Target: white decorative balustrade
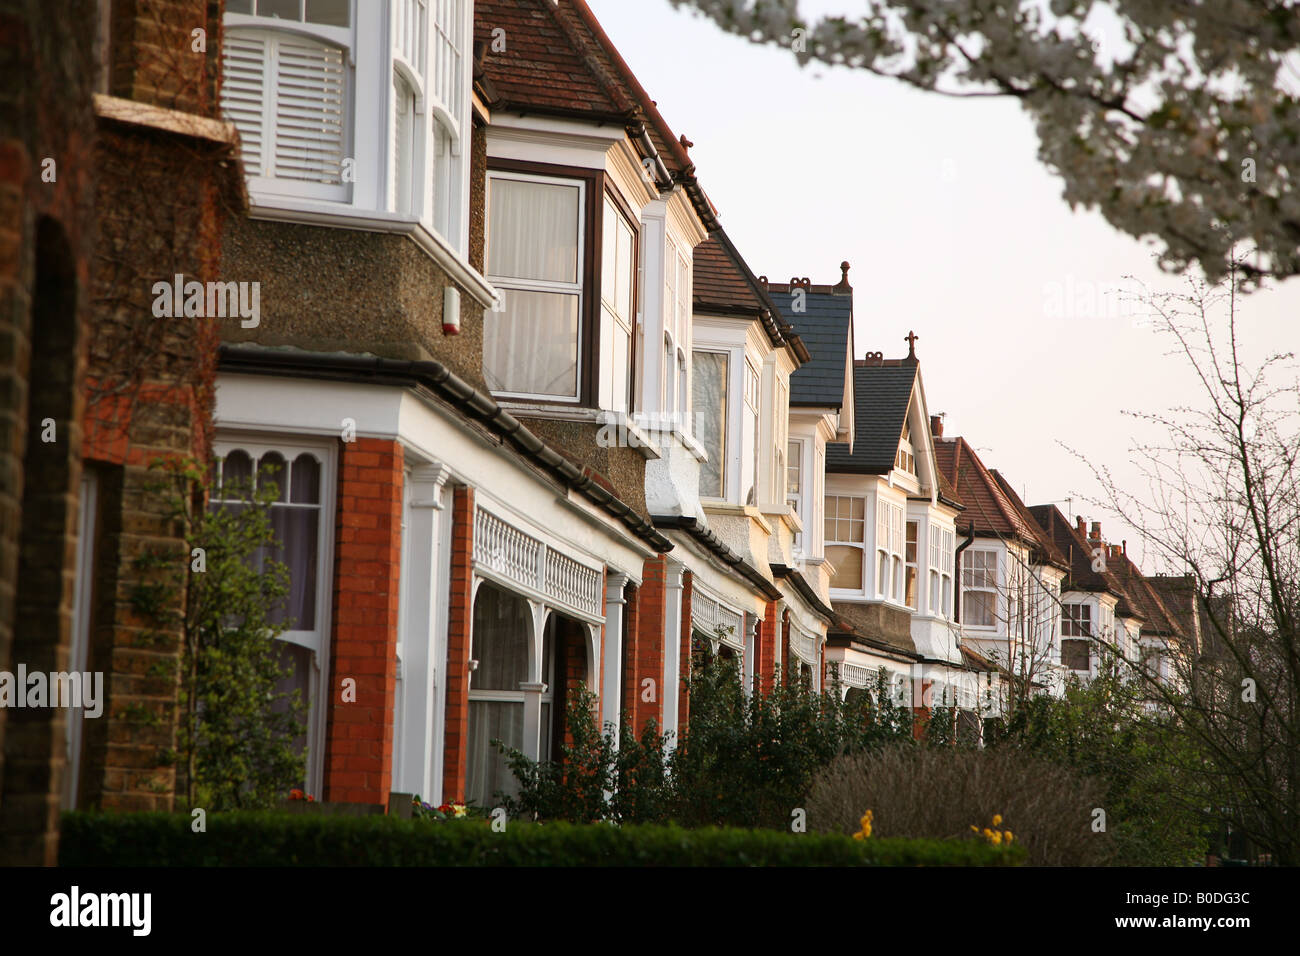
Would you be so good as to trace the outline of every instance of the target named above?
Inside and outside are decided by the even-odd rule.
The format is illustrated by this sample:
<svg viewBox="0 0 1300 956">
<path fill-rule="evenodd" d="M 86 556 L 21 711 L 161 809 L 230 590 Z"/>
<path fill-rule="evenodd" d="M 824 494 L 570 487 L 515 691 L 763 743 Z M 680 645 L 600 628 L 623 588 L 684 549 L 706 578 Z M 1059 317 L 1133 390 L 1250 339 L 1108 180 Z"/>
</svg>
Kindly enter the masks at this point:
<svg viewBox="0 0 1300 956">
<path fill-rule="evenodd" d="M 691 595 L 691 615 L 693 627 L 728 644 L 743 648 L 744 641 L 743 622 L 743 615 L 728 608 L 704 594 L 697 591 Z"/>
<path fill-rule="evenodd" d="M 473 556 L 476 568 L 506 583 L 510 583 L 561 608 L 574 610 L 596 618 L 603 617 L 602 571 L 588 567 L 549 547 L 543 542 L 515 528 L 492 513 L 477 508 L 475 516 Z"/>
</svg>

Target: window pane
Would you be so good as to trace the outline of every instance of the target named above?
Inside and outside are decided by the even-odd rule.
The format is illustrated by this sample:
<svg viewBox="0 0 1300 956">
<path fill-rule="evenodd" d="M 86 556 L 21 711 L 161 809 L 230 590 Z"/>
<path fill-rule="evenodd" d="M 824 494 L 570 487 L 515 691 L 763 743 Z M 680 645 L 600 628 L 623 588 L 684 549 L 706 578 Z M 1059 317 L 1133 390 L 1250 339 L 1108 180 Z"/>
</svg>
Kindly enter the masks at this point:
<svg viewBox="0 0 1300 956">
<path fill-rule="evenodd" d="M 578 231 L 579 187 L 492 177 L 489 189 L 490 218 L 488 236 L 489 251 L 488 270 L 494 276 L 573 283 L 578 281 Z"/>
<path fill-rule="evenodd" d="M 619 322 L 613 322 L 613 340 L 612 373 L 614 386 L 612 399 L 614 410 L 628 412 L 628 397 L 630 389 L 630 338 L 628 333 Z"/>
<path fill-rule="evenodd" d="M 830 583 L 830 587 L 854 590 L 860 590 L 862 586 L 863 551 L 859 548 L 844 546 L 826 546 L 826 556 L 835 567 L 835 572 Z"/>
<path fill-rule="evenodd" d="M 258 478 L 259 490 L 266 490 L 274 486 L 275 492 L 274 500 L 278 502 L 288 502 L 288 483 L 287 464 L 285 458 L 277 452 L 272 452 L 262 456 L 258 463 Z"/>
<path fill-rule="evenodd" d="M 304 452 L 294 460 L 291 473 L 291 489 L 290 500 L 296 503 L 320 504 L 320 462 L 313 456 Z"/>
<path fill-rule="evenodd" d="M 612 307 L 616 304 L 617 270 L 617 257 L 616 252 L 618 216 L 610 200 L 606 199 L 604 207 L 602 229 L 602 255 L 601 272 L 602 286 L 601 291 L 602 299 Z"/>
<path fill-rule="evenodd" d="M 469 706 L 468 758 L 466 792 L 467 799 L 481 806 L 491 807 L 497 790 L 514 795 L 518 793 L 518 783 L 506 763 L 505 757 L 490 742 L 497 738 L 508 747 L 522 748 L 523 703 L 470 700 Z"/>
<path fill-rule="evenodd" d="M 257 0 L 257 14 L 261 16 L 293 20 L 300 20 L 300 0 Z"/>
<path fill-rule="evenodd" d="M 226 13 L 243 14 L 252 14 L 253 0 L 227 0 L 225 11 Z"/>
<path fill-rule="evenodd" d="M 237 450 L 229 453 L 223 461 L 222 476 L 223 485 L 222 498 L 240 498 L 251 489 L 252 469 L 252 461 L 250 456 L 245 452 Z"/>
<path fill-rule="evenodd" d="M 287 713 L 292 702 L 292 695 L 296 692 L 301 703 L 308 706 L 301 717 L 306 728 L 311 726 L 311 689 L 314 672 L 313 652 L 304 646 L 278 640 L 279 664 L 282 670 L 289 670 L 288 674 L 276 683 L 274 693 L 278 698 L 271 709 L 276 713 Z M 307 749 L 307 739 L 305 734 L 292 741 L 293 749 L 300 754 L 305 754 Z M 296 785 L 305 788 L 305 781 L 299 780 Z M 280 697 L 289 694 L 288 698 Z"/>
<path fill-rule="evenodd" d="M 345 27 L 349 26 L 349 16 L 350 0 L 306 0 L 306 21 L 325 25 Z"/>
<path fill-rule="evenodd" d="M 632 314 L 633 284 L 633 268 L 632 264 L 634 240 L 632 233 L 621 216 L 616 216 L 617 230 L 617 287 L 614 301 L 619 317 L 626 322 L 630 322 Z"/>
<path fill-rule="evenodd" d="M 315 622 L 319 510 L 315 508 L 272 507 L 270 516 L 272 527 L 279 545 L 272 553 L 273 559 L 289 567 L 290 590 L 281 606 L 272 616 L 273 621 L 291 621 L 290 627 L 295 630 L 314 630 Z"/>
<path fill-rule="evenodd" d="M 508 290 L 505 297 L 505 312 L 485 311 L 484 316 L 484 374 L 490 389 L 500 391 L 572 397 L 577 395 L 577 369 L 579 318 L 579 297 L 573 294 Z"/>
<path fill-rule="evenodd" d="M 963 608 L 965 612 L 965 623 L 974 626 L 993 626 L 995 622 L 995 594 L 990 592 L 976 591 L 965 592 Z"/>
<path fill-rule="evenodd" d="M 471 657 L 479 662 L 476 670 L 472 672 L 470 682 L 471 691 L 490 690 L 518 691 L 520 683 L 527 679 L 528 638 L 532 629 L 531 613 L 525 600 L 485 584 L 481 586 L 475 601 Z"/>
<path fill-rule="evenodd" d="M 709 460 L 702 465 L 700 477 L 700 495 L 723 498 L 725 472 L 728 356 L 722 353 L 695 352 L 693 356 L 692 397 L 695 421 L 695 435 L 707 452 Z"/>
</svg>

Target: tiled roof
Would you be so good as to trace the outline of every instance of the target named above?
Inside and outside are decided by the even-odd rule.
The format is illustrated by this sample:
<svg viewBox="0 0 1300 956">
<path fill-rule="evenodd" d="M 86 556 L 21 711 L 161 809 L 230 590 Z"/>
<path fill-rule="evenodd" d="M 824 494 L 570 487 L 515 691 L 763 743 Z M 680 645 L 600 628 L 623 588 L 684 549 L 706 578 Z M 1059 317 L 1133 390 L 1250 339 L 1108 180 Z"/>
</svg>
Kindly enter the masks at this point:
<svg viewBox="0 0 1300 956">
<path fill-rule="evenodd" d="M 885 364 L 854 363 L 855 433 L 852 449 L 847 443 L 827 443 L 826 472 L 858 474 L 886 474 L 893 468 L 919 366 L 914 361 L 902 360 L 897 361 L 885 360 Z M 957 494 L 962 494 L 962 488 L 956 488 Z"/>
<path fill-rule="evenodd" d="M 779 348 L 789 344 L 801 360 L 810 357 L 796 330 L 782 321 L 780 312 L 760 282 L 754 276 L 724 230 L 717 228 L 706 240 L 695 247 L 692 260 L 692 292 L 695 311 L 705 313 L 738 314 L 759 319 L 773 346 Z"/>
<path fill-rule="evenodd" d="M 1130 604 L 1144 621 L 1142 632 L 1176 639 L 1182 639 L 1181 627 L 1160 596 L 1120 546 L 1112 546 L 1107 557 L 1107 566 L 1124 588 Z"/>
<path fill-rule="evenodd" d="M 1031 506 L 1028 511 L 1052 539 L 1058 548 L 1069 560 L 1069 573 L 1061 589 L 1109 593 L 1119 598 L 1115 614 L 1124 617 L 1142 617 L 1138 609 L 1134 607 L 1128 598 L 1126 589 L 1107 565 L 1102 571 L 1093 571 L 1093 551 L 1095 547 L 1078 528 L 1070 523 L 1054 504 Z"/>
<path fill-rule="evenodd" d="M 1195 655 L 1210 645 L 1209 637 L 1212 632 L 1204 602 L 1197 593 L 1192 575 L 1153 575 L 1145 577 L 1146 582 L 1160 598 L 1168 615 L 1176 626 L 1180 635 L 1180 642 L 1185 653 Z M 1201 648 L 1197 648 L 1197 636 L 1199 632 Z M 1199 622 L 1193 615 L 1200 617 Z"/>
<path fill-rule="evenodd" d="M 476 42 L 487 45 L 482 63 L 484 75 L 491 82 L 499 98 L 495 105 L 607 117 L 628 115 L 635 105 L 582 45 L 554 5 L 544 0 L 479 0 L 474 5 Z M 492 51 L 494 30 L 504 30 L 505 50 Z"/>
<path fill-rule="evenodd" d="M 1037 542 L 1035 547 L 1040 556 L 1063 570 L 1069 570 L 1070 566 L 1069 559 L 1056 545 L 1052 539 L 1031 514 L 1018 494 L 1001 473 L 996 469 L 990 469 L 990 473 L 998 484 L 999 489 L 1011 504 L 1023 521 L 1028 524 Z"/>
<path fill-rule="evenodd" d="M 811 359 L 792 374 L 790 401 L 791 406 L 831 407 L 838 409 L 842 406 L 845 392 L 845 376 L 851 349 L 852 309 L 852 290 L 845 285 L 841 291 L 804 291 L 804 312 L 794 312 L 792 308 L 794 293 L 786 286 L 768 285 L 768 294 L 779 310 L 784 321 L 794 327 L 808 349 Z"/>
<path fill-rule="evenodd" d="M 671 180 L 682 184 L 706 228 L 716 227 L 716 211 L 698 184 L 687 148 L 675 135 L 583 0 L 477 0 L 475 7 L 475 43 L 481 55 L 476 76 L 482 87 L 491 91 L 490 108 L 566 116 L 598 122 L 621 121 L 635 142 L 645 134 Z M 504 50 L 492 51 L 493 30 L 505 30 Z"/>
<path fill-rule="evenodd" d="M 1009 537 L 1046 551 L 1053 561 L 1068 568 L 1068 561 L 1059 551 L 1047 549 L 1050 540 L 1008 484 L 985 466 L 966 440 L 960 437 L 934 437 L 934 446 L 938 466 L 966 507 L 964 520 L 974 526 L 976 536 Z"/>
</svg>

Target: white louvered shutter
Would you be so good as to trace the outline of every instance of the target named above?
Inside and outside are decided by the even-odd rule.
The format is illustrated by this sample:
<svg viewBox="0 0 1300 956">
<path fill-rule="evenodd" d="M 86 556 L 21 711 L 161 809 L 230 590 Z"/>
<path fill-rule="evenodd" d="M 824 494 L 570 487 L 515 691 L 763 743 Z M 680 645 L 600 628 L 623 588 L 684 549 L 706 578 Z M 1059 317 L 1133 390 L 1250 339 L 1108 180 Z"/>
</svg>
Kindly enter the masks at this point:
<svg viewBox="0 0 1300 956">
<path fill-rule="evenodd" d="M 344 51 L 338 47 L 308 39 L 288 36 L 277 38 L 277 75 L 275 121 L 275 177 L 333 184 L 342 183 L 342 165 L 346 150 L 344 140 L 346 112 Z"/>
<path fill-rule="evenodd" d="M 264 144 L 268 139 L 267 122 L 270 116 L 265 103 L 267 44 L 264 36 L 232 33 L 225 39 L 221 104 L 223 113 L 234 124 L 240 133 L 243 160 L 248 174 L 254 176 L 264 176 Z"/>
<path fill-rule="evenodd" d="M 303 184 L 289 193 L 335 199 L 347 198 L 341 172 L 347 152 L 347 77 L 346 51 L 341 47 L 306 37 L 262 31 L 230 31 L 224 41 L 222 100 L 223 114 L 239 128 L 247 174 L 253 178 Z"/>
</svg>

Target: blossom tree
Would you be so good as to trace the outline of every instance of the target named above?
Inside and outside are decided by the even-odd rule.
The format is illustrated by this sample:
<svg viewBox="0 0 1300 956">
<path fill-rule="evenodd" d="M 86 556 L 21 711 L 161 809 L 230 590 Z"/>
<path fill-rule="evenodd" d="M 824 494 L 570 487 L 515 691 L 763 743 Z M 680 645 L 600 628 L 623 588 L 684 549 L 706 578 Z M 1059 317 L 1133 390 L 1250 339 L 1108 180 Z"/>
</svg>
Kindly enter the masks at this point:
<svg viewBox="0 0 1300 956">
<path fill-rule="evenodd" d="M 1196 264 L 1211 283 L 1224 278 L 1237 258 L 1235 276 L 1242 288 L 1300 273 L 1300 203 L 1292 184 L 1300 162 L 1300 59 L 1292 53 L 1300 43 L 1300 10 L 1280 0 L 860 0 L 860 17 L 829 16 L 807 22 L 800 16 L 798 0 L 669 0 L 675 7 L 695 9 L 730 33 L 790 48 L 802 66 L 814 62 L 862 69 L 930 92 L 957 97 L 1010 97 L 1018 100 L 1037 126 L 1040 160 L 1064 180 L 1064 198 L 1072 207 L 1095 208 L 1119 231 L 1156 242 L 1162 267 L 1179 273 Z"/>
</svg>

